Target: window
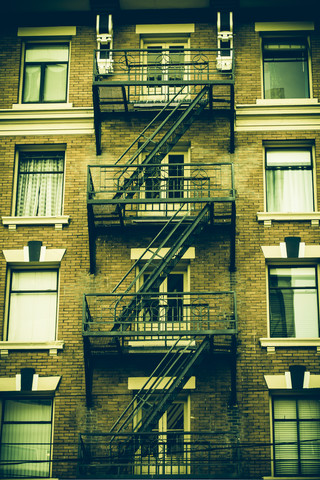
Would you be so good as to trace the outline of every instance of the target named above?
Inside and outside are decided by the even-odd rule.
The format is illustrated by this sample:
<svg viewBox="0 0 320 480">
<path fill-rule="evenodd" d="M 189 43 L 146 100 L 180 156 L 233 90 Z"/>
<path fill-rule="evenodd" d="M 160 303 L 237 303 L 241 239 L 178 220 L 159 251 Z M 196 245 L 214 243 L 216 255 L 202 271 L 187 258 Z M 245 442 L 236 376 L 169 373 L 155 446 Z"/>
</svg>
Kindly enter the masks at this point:
<svg viewBox="0 0 320 480">
<path fill-rule="evenodd" d="M 274 475 L 319 475 L 320 471 L 320 399 L 317 397 L 273 397 L 273 426 L 274 448 Z"/>
<path fill-rule="evenodd" d="M 315 267 L 269 267 L 269 300 L 270 322 L 270 337 L 276 337 L 315 338 L 319 338 L 318 305 L 317 276 Z"/>
<path fill-rule="evenodd" d="M 283 212 L 287 213 L 296 212 L 314 212 L 313 179 L 313 170 L 311 148 L 268 148 L 266 151 L 266 190 L 267 194 L 266 205 L 268 212 Z"/>
<path fill-rule="evenodd" d="M 187 276 L 187 272 L 183 273 L 170 273 L 164 280 L 158 289 L 153 289 L 154 296 L 149 296 L 140 315 L 140 319 L 143 323 L 139 327 L 145 331 L 154 331 L 159 332 L 165 330 L 184 330 L 188 328 L 186 320 L 187 313 L 184 308 L 184 304 L 186 299 L 183 293 L 186 289 Z M 144 273 L 143 280 L 145 282 L 149 275 Z"/>
<path fill-rule="evenodd" d="M 189 52 L 187 51 L 188 43 L 188 39 L 169 38 L 157 41 L 155 40 L 143 40 L 143 62 L 145 66 L 143 70 L 143 80 L 151 83 L 149 86 L 143 88 L 143 94 L 146 95 L 148 100 L 152 99 L 156 101 L 167 101 L 173 97 L 181 88 L 181 86 L 174 85 L 174 82 L 181 82 L 186 79 L 187 72 L 185 66 Z M 172 85 L 160 85 L 164 82 L 172 82 Z M 158 81 L 160 84 L 153 84 Z"/>
<path fill-rule="evenodd" d="M 24 75 L 22 99 L 22 103 L 32 103 L 67 102 L 67 84 L 68 72 L 69 50 L 69 45 L 61 43 L 57 44 L 41 44 L 31 43 L 26 45 L 25 49 L 24 70 Z"/>
<path fill-rule="evenodd" d="M 52 399 L 21 399 L 16 398 L 3 400 L 3 408 L 1 432 L 0 457 L 1 461 L 0 468 L 0 474 L 1 478 L 42 477 L 48 477 L 50 473 L 52 414 Z"/>
<path fill-rule="evenodd" d="M 135 472 L 138 475 L 150 475 L 165 474 L 174 475 L 187 473 L 188 455 L 188 436 L 184 433 L 190 429 L 190 398 L 175 400 L 169 407 L 152 430 L 156 435 L 148 435 L 142 448 L 140 447 L 135 456 L 136 461 Z M 144 412 L 142 408 L 136 417 L 135 421 L 143 421 L 143 416 Z"/>
<path fill-rule="evenodd" d="M 15 214 L 18 216 L 58 216 L 62 214 L 63 181 L 64 175 L 64 152 L 53 151 L 43 152 L 26 152 L 20 151 L 19 155 L 17 188 L 17 196 Z"/>
<path fill-rule="evenodd" d="M 7 341 L 34 342 L 43 342 L 55 340 L 56 334 L 57 300 L 58 274 L 58 270 L 13 270 L 11 274 L 8 325 Z"/>
<path fill-rule="evenodd" d="M 268 99 L 309 98 L 308 52 L 308 44 L 306 39 L 301 37 L 285 38 L 265 38 L 262 45 L 263 51 L 263 70 L 264 92 L 264 98 Z"/>
</svg>

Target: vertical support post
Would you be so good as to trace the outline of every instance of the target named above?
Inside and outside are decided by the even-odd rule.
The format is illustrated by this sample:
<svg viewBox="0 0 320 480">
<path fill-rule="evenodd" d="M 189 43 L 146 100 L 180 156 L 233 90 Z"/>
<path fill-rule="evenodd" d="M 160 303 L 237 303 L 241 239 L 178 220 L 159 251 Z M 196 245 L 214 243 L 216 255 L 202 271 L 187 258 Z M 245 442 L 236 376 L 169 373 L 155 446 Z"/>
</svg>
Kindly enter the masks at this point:
<svg viewBox="0 0 320 480">
<path fill-rule="evenodd" d="M 91 408 L 93 404 L 92 397 L 93 372 L 92 357 L 90 347 L 90 341 L 87 337 L 83 337 L 84 347 L 84 355 L 85 377 L 86 400 L 86 404 L 87 408 Z"/>
<path fill-rule="evenodd" d="M 236 387 L 237 365 L 237 351 L 236 336 L 232 334 L 231 345 L 231 386 L 230 401 L 230 405 L 234 406 L 235 405 L 237 404 L 237 392 Z"/>
<path fill-rule="evenodd" d="M 93 208 L 91 204 L 87 203 L 88 221 L 88 225 L 89 247 L 90 270 L 90 274 L 95 274 L 96 268 L 96 236 L 94 220 Z"/>
<path fill-rule="evenodd" d="M 231 217 L 231 224 L 230 229 L 231 227 L 230 236 L 230 266 L 229 268 L 230 272 L 236 272 L 235 257 L 236 229 L 236 205 L 234 200 L 232 203 L 231 210 L 232 208 Z"/>
<path fill-rule="evenodd" d="M 234 122 L 235 113 L 234 100 L 234 84 L 231 84 L 230 87 L 230 119 L 229 117 L 230 123 L 230 144 L 229 151 L 230 153 L 234 153 L 235 147 L 235 138 L 234 127 L 235 129 Z"/>
<path fill-rule="evenodd" d="M 93 85 L 92 89 L 93 91 L 93 99 L 94 121 L 95 137 L 96 141 L 96 156 L 101 155 L 101 114 L 99 102 L 99 90 L 98 92 L 99 87 L 97 85 Z"/>
</svg>

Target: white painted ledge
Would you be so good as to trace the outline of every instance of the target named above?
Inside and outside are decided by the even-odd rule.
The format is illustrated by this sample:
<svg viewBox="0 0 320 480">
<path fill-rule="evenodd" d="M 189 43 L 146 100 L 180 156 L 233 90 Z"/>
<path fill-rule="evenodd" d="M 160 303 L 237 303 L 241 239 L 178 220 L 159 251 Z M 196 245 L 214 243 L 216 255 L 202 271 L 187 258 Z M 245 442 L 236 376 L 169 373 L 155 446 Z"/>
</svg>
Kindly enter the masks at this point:
<svg viewBox="0 0 320 480">
<path fill-rule="evenodd" d="M 320 338 L 261 338 L 259 339 L 261 347 L 267 348 L 267 353 L 275 353 L 276 348 L 294 348 L 303 347 L 316 348 L 317 353 L 320 353 Z"/>
<path fill-rule="evenodd" d="M 54 356 L 58 354 L 58 350 L 62 350 L 64 346 L 64 342 L 56 340 L 57 341 L 45 342 L 18 342 L 4 341 L 0 341 L 0 357 L 8 356 L 9 352 L 15 350 L 29 350 L 27 351 L 36 350 L 48 350 L 50 356 Z"/>
<path fill-rule="evenodd" d="M 10 231 L 16 230 L 17 226 L 22 226 L 31 225 L 35 226 L 39 225 L 54 225 L 56 230 L 62 230 L 63 225 L 68 225 L 70 220 L 70 216 L 43 217 L 13 216 L 6 217 L 2 217 L 2 225 L 7 226 Z"/>
<path fill-rule="evenodd" d="M 14 108 L 0 110 L 0 136 L 36 135 L 63 134 L 94 134 L 93 115 L 93 108 L 89 107 L 69 107 L 73 104 L 53 104 L 29 105 L 19 104 Z"/>
<path fill-rule="evenodd" d="M 263 220 L 265 226 L 271 226 L 273 221 L 277 221 L 277 222 L 281 221 L 286 222 L 299 221 L 303 221 L 310 222 L 312 227 L 319 227 L 320 217 L 320 212 L 301 213 L 297 213 L 289 212 L 291 213 L 273 212 L 257 212 L 257 220 L 262 222 Z"/>
<path fill-rule="evenodd" d="M 282 130 L 320 130 L 320 105 L 317 99 L 302 99 L 284 100 L 257 100 L 257 104 L 245 104 L 236 106 L 236 112 L 235 131 L 260 131 L 264 130 L 269 131 Z"/>
</svg>

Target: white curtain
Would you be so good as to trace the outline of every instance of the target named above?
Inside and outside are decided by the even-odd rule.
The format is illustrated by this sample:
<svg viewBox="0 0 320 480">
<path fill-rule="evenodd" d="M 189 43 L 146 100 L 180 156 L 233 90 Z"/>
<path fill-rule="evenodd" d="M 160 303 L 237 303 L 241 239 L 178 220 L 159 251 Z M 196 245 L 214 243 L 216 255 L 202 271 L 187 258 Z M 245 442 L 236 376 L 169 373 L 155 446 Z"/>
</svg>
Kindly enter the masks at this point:
<svg viewBox="0 0 320 480">
<path fill-rule="evenodd" d="M 286 212 L 290 213 L 295 212 L 313 212 L 313 206 L 312 174 L 310 170 L 267 170 L 267 207 L 269 212 Z"/>
<path fill-rule="evenodd" d="M 2 478 L 11 477 L 48 477 L 50 472 L 51 442 L 51 424 L 52 404 L 51 400 L 22 400 L 5 400 L 1 442 L 1 461 L 3 465 L 0 469 Z"/>
<path fill-rule="evenodd" d="M 16 215 L 21 216 L 56 216 L 61 215 L 62 211 L 63 166 L 63 158 L 40 158 L 30 155 L 26 159 L 20 160 L 18 186 Z"/>
<path fill-rule="evenodd" d="M 12 272 L 12 282 L 10 300 L 8 337 L 8 341 L 39 342 L 51 341 L 55 339 L 57 304 L 57 271 L 20 271 L 18 272 Z"/>
<path fill-rule="evenodd" d="M 299 212 L 311 212 L 314 210 L 313 193 L 312 164 L 310 149 L 268 149 L 266 154 L 267 209 L 268 212 L 282 212 L 286 213 Z"/>
<path fill-rule="evenodd" d="M 47 65 L 45 69 L 44 89 L 43 98 L 44 102 L 60 102 L 65 101 L 66 97 L 67 71 L 67 65 L 58 64 L 56 65 Z"/>
</svg>

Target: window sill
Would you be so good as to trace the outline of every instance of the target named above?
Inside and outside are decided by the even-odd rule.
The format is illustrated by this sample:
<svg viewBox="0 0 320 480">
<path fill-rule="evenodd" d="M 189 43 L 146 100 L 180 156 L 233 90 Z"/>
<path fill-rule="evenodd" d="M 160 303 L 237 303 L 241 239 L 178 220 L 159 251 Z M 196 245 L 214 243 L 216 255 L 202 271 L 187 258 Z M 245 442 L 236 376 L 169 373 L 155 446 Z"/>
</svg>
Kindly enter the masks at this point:
<svg viewBox="0 0 320 480">
<path fill-rule="evenodd" d="M 64 342 L 56 340 L 57 341 L 45 342 L 18 342 L 4 341 L 0 341 L 0 357 L 8 356 L 10 350 L 48 350 L 50 356 L 57 356 L 58 350 L 62 350 L 64 346 Z"/>
<path fill-rule="evenodd" d="M 276 348 L 288 348 L 305 347 L 316 348 L 317 353 L 320 353 L 320 338 L 261 338 L 259 339 L 261 347 L 267 347 L 267 353 L 275 353 Z"/>
<path fill-rule="evenodd" d="M 280 477 L 272 476 L 263 476 L 262 479 L 265 480 L 309 480 L 319 478 L 310 476 L 309 477 L 301 476 L 278 476 Z"/>
<path fill-rule="evenodd" d="M 68 224 L 70 220 L 70 216 L 43 217 L 31 217 L 23 216 L 19 217 L 14 216 L 10 217 L 2 217 L 2 222 L 4 226 L 8 226 L 8 230 L 16 230 L 17 226 L 32 225 L 54 225 L 56 230 L 62 230 L 63 226 Z"/>
<path fill-rule="evenodd" d="M 295 221 L 310 221 L 312 227 L 319 227 L 320 216 L 320 212 L 300 213 L 283 213 L 257 212 L 257 221 L 264 221 L 264 226 L 269 227 L 272 225 L 272 221 L 284 221 L 288 222 Z"/>
<path fill-rule="evenodd" d="M 13 104 L 12 106 L 12 110 L 52 110 L 69 109 L 73 107 L 73 103 L 62 102 L 60 103 L 36 103 L 28 104 L 30 103 Z"/>
<path fill-rule="evenodd" d="M 292 99 L 257 99 L 256 101 L 256 105 L 263 106 L 277 106 L 282 105 L 286 106 L 305 105 L 311 105 L 318 104 L 318 99 L 316 98 L 294 98 Z"/>
</svg>

